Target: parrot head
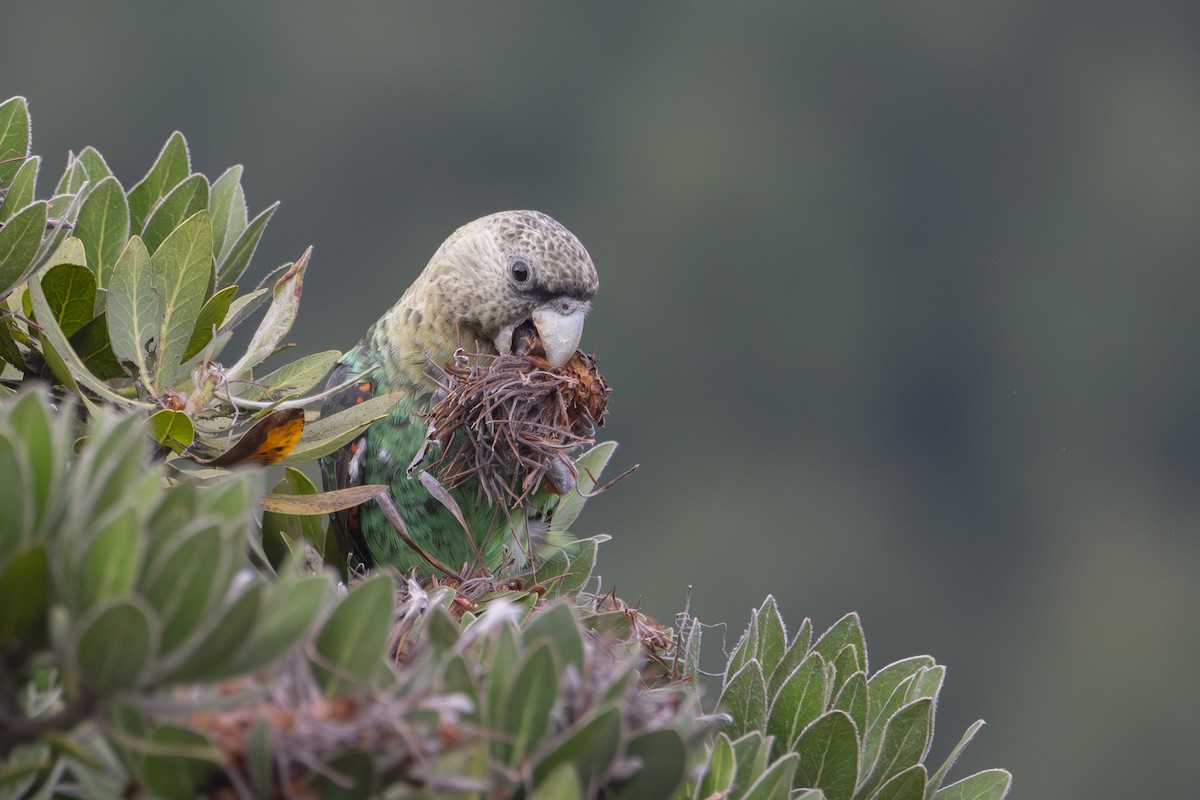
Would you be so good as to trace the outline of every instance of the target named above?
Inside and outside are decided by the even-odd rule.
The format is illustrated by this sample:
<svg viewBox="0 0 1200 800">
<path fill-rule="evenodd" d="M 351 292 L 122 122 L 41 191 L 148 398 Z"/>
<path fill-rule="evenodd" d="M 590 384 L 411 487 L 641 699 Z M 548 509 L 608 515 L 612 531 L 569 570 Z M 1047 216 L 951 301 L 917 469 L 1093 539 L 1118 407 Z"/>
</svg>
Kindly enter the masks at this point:
<svg viewBox="0 0 1200 800">
<path fill-rule="evenodd" d="M 505 211 L 480 218 L 459 228 L 440 246 L 421 274 L 385 319 L 394 356 L 403 365 L 424 370 L 448 363 L 459 346 L 475 352 L 531 354 L 542 355 L 553 366 L 562 366 L 577 349 L 590 303 L 598 288 L 598 277 L 590 256 L 577 238 L 553 218 L 536 211 Z"/>
</svg>

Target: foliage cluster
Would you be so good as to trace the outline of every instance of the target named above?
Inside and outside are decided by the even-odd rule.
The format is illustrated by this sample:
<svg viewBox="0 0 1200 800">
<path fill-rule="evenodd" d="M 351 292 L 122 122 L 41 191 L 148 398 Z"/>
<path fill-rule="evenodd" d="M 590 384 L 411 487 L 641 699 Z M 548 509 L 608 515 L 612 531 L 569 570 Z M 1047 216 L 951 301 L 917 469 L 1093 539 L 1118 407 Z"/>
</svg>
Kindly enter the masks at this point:
<svg viewBox="0 0 1200 800">
<path fill-rule="evenodd" d="M 0 584 L 0 797 L 254 797 L 703 798 L 871 800 L 999 800 L 1008 790 L 1009 774 L 994 769 L 943 787 L 945 775 L 978 723 L 932 774 L 925 766 L 944 669 L 927 657 L 909 658 L 870 674 L 859 619 L 851 614 L 815 640 L 807 619 L 790 639 L 771 597 L 756 612 L 730 657 L 714 703 L 702 692 L 700 622 L 685 616 L 667 629 L 602 590 L 593 574 L 600 537 L 585 538 L 509 583 L 426 585 L 386 573 L 348 576 L 317 515 L 368 496 L 319 492 L 293 468 L 269 495 L 249 462 L 303 464 L 349 440 L 386 409 L 387 397 L 321 421 L 302 408 L 337 352 L 307 356 L 260 376 L 255 370 L 280 348 L 296 315 L 308 254 L 272 272 L 260 287 L 242 294 L 239 283 L 275 206 L 249 218 L 236 166 L 213 182 L 191 170 L 183 137 L 173 134 L 145 177 L 127 191 L 91 148 L 71 157 L 51 200 L 37 200 L 26 103 L 17 97 L 0 105 L 0 386 Z M 573 524 L 614 447 L 610 442 L 579 457 L 580 486 L 559 502 L 553 525 L 562 531 Z M 228 368 L 215 361 L 236 326 L 267 305 L 245 351 Z"/>
</svg>

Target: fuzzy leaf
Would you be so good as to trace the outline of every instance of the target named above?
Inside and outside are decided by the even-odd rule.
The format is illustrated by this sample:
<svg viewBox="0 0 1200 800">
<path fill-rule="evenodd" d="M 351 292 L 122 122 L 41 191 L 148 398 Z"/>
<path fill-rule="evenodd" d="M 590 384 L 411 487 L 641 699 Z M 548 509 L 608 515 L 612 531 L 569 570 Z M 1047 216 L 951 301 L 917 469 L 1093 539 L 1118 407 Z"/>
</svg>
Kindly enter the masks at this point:
<svg viewBox="0 0 1200 800">
<path fill-rule="evenodd" d="M 574 614 L 566 603 L 555 603 L 539 613 L 535 613 L 522 631 L 522 639 L 526 644 L 532 646 L 541 638 L 551 644 L 559 669 L 564 669 L 568 666 L 573 666 L 582 677 L 584 666 L 584 651 L 582 637 Z"/>
<path fill-rule="evenodd" d="M 615 800 L 659 800 L 670 797 L 683 780 L 687 759 L 687 750 L 678 732 L 669 728 L 641 732 L 632 738 L 627 747 L 627 756 L 639 760 L 642 766 L 633 777 L 618 784 L 614 796 Z"/>
<path fill-rule="evenodd" d="M 143 380 L 148 382 L 151 374 L 150 348 L 155 348 L 164 317 L 159 280 L 152 268 L 149 254 L 139 237 L 133 236 L 116 262 L 108 288 L 107 316 L 110 342 L 116 358 L 132 362 Z"/>
<path fill-rule="evenodd" d="M 311 389 L 325 377 L 341 353 L 336 350 L 328 350 L 306 356 L 281 367 L 262 377 L 256 377 L 253 384 L 249 385 L 248 390 L 240 394 L 239 399 L 276 402 L 300 395 Z"/>
<path fill-rule="evenodd" d="M 794 753 L 790 753 L 784 757 L 776 761 L 747 789 L 746 793 L 742 796 L 743 800 L 787 800 L 790 794 L 794 775 L 798 764 L 798 756 Z"/>
<path fill-rule="evenodd" d="M 510 681 L 501 724 L 505 735 L 498 744 L 497 753 L 502 760 L 513 766 L 519 764 L 544 737 L 549 727 L 551 711 L 557 698 L 558 678 L 554 658 L 548 642 L 530 648 Z"/>
<path fill-rule="evenodd" d="M 805 618 L 793 636 L 791 642 L 768 682 L 768 696 L 773 697 L 778 691 L 783 682 L 805 658 L 808 652 L 811 639 L 812 627 L 810 619 Z"/>
<path fill-rule="evenodd" d="M 1001 800 L 1007 795 L 1013 778 L 1008 771 L 1001 769 L 992 769 L 977 773 L 940 790 L 933 796 L 933 800 Z"/>
<path fill-rule="evenodd" d="M 185 412 L 168 409 L 161 409 L 150 416 L 148 421 L 150 437 L 157 443 L 168 447 L 173 451 L 178 453 L 190 446 L 194 438 L 195 430 L 191 419 Z"/>
<path fill-rule="evenodd" d="M 41 282 L 48 304 L 61 330 L 69 337 L 91 320 L 96 296 L 96 282 L 92 271 L 85 266 L 68 263 L 62 263 L 49 269 L 42 277 Z"/>
<path fill-rule="evenodd" d="M 796 787 L 820 788 L 828 800 L 850 800 L 853 796 L 858 774 L 858 740 L 854 725 L 849 716 L 840 711 L 831 711 L 813 722 L 801 735 L 795 749 L 800 757 L 800 764 L 796 776 Z"/>
<path fill-rule="evenodd" d="M 130 229 L 129 210 L 125 193 L 115 177 L 106 177 L 89 191 L 80 208 L 74 235 L 82 241 L 85 248 L 87 264 L 94 274 L 96 283 L 101 287 L 108 287 L 116 263 L 128 241 Z"/>
<path fill-rule="evenodd" d="M 764 676 L 770 677 L 781 660 L 787 648 L 786 631 L 774 597 L 768 594 L 757 611 L 759 635 L 757 652 L 756 656 L 762 665 Z"/>
<path fill-rule="evenodd" d="M 24 97 L 17 96 L 0 103 L 0 189 L 8 187 L 22 164 L 21 160 L 28 156 L 31 142 L 30 122 L 27 103 Z"/>
<path fill-rule="evenodd" d="M 83 679 L 100 689 L 118 689 L 132 686 L 137 682 L 152 648 L 152 632 L 150 619 L 142 606 L 130 600 L 117 600 L 99 609 L 82 628 L 77 640 L 76 659 Z"/>
<path fill-rule="evenodd" d="M 865 734 L 867 725 L 868 697 L 865 673 L 856 672 L 847 679 L 839 691 L 833 703 L 833 708 L 843 711 L 848 714 L 854 724 L 859 737 Z"/>
<path fill-rule="evenodd" d="M 860 620 L 857 613 L 851 612 L 836 622 L 813 644 L 812 649 L 822 655 L 826 662 L 832 663 L 843 648 L 849 644 L 854 646 L 856 650 L 857 663 L 855 671 L 867 671 L 867 651 Z"/>
<path fill-rule="evenodd" d="M 45 612 L 49 594 L 49 576 L 47 568 L 45 546 L 40 544 L 17 553 L 0 563 L 0 607 L 5 611 L 0 617 L 0 646 L 4 646 L 15 637 L 22 637 L 30 626 Z"/>
<path fill-rule="evenodd" d="M 538 781 L 529 800 L 583 800 L 583 795 L 579 785 L 579 780 L 576 770 L 569 764 L 562 764 L 550 773 L 545 779 Z"/>
<path fill-rule="evenodd" d="M 168 551 L 163 547 L 161 557 L 152 551 L 148 558 L 149 566 L 143 579 L 143 593 L 155 608 L 163 624 L 161 652 L 168 655 L 197 630 L 224 593 L 232 576 L 232 567 L 228 543 L 217 526 L 207 526 L 189 535 Z"/>
<path fill-rule="evenodd" d="M 262 211 L 248 224 L 229 248 L 225 256 L 221 259 L 217 272 L 217 286 L 222 287 L 237 283 L 246 269 L 271 218 L 279 206 L 278 201 Z"/>
<path fill-rule="evenodd" d="M 922 765 L 917 764 L 895 775 L 876 791 L 870 800 L 923 800 L 926 786 L 926 771 Z"/>
<path fill-rule="evenodd" d="M 308 629 L 330 592 L 330 584 L 323 575 L 304 576 L 292 582 L 279 582 L 269 587 L 259 625 L 248 645 L 244 647 L 230 666 L 230 673 L 239 674 L 255 669 L 272 661 L 297 642 Z"/>
<path fill-rule="evenodd" d="M 736 774 L 734 784 L 736 789 L 744 790 L 766 770 L 773 741 L 756 729 L 733 741 L 732 746 L 734 752 Z"/>
<path fill-rule="evenodd" d="M 142 553 L 142 538 L 138 520 L 132 508 L 128 508 L 104 525 L 87 547 L 77 577 L 77 590 L 81 610 L 92 607 L 105 598 L 120 596 L 129 591 L 134 584 Z"/>
<path fill-rule="evenodd" d="M 826 687 L 825 678 L 825 661 L 815 650 L 802 662 L 785 681 L 772 701 L 767 720 L 767 732 L 777 738 L 773 754 L 777 756 L 792 749 L 803 730 L 821 715 L 825 708 Z"/>
<path fill-rule="evenodd" d="M 34 264 L 35 257 L 41 244 L 47 217 L 47 205 L 43 200 L 27 206 L 0 227 L 0 297 L 6 295 L 15 286 L 23 282 L 28 276 Z"/>
<path fill-rule="evenodd" d="M 188 642 L 186 646 L 180 649 L 170 661 L 164 680 L 170 682 L 208 681 L 229 677 L 229 665 L 246 644 L 258 618 L 263 596 L 263 583 L 253 583 L 232 601 L 221 607 L 215 618 L 206 620 L 199 630 L 204 631 L 197 640 Z"/>
<path fill-rule="evenodd" d="M 965 732 L 943 763 L 929 780 L 926 789 L 926 794 L 931 797 L 938 791 L 950 769 L 976 734 L 985 725 L 984 720 L 976 720 Z"/>
<path fill-rule="evenodd" d="M 754 656 L 757 651 L 758 635 L 758 628 L 757 611 L 751 614 L 750 623 L 735 647 L 724 672 L 724 680 L 726 684 L 732 680 L 732 676 L 742 669 Z"/>
<path fill-rule="evenodd" d="M 213 338 L 214 330 L 221 328 L 238 288 L 235 284 L 220 290 L 206 300 L 197 317 L 194 329 L 182 357 L 185 362 L 191 359 L 202 351 Z"/>
<path fill-rule="evenodd" d="M 37 175 L 41 160 L 37 155 L 18 162 L 19 166 L 7 191 L 0 202 L 0 222 L 10 219 L 16 213 L 33 202 Z M 0 170 L 13 166 L 10 162 L 9 164 L 0 164 Z"/>
<path fill-rule="evenodd" d="M 147 755 L 143 764 L 143 776 L 147 786 L 156 796 L 172 800 L 188 800 L 197 796 L 198 790 L 218 768 L 221 762 L 221 756 L 204 735 L 190 729 L 174 726 L 161 726 L 155 730 L 152 739 L 154 745 L 153 752 Z"/>
<path fill-rule="evenodd" d="M 272 302 L 241 359 L 227 371 L 230 379 L 242 377 L 246 371 L 254 367 L 272 354 L 290 330 L 297 314 L 303 283 L 304 274 L 311 252 L 311 247 L 277 280 L 272 290 Z"/>
<path fill-rule="evenodd" d="M 213 251 L 219 263 L 225 258 L 233 244 L 245 229 L 247 220 L 247 211 L 244 192 L 240 182 L 243 170 L 242 165 L 235 165 L 226 170 L 212 185 L 210 193 L 209 209 L 213 219 Z"/>
<path fill-rule="evenodd" d="M 209 186 L 204 175 L 198 173 L 192 175 L 172 189 L 154 208 L 141 233 L 148 250 L 153 254 L 169 235 L 177 229 L 182 223 L 200 211 L 208 208 Z M 205 245 L 211 255 L 211 226 Z"/>
<path fill-rule="evenodd" d="M 168 139 L 156 160 L 144 178 L 130 190 L 128 196 L 130 212 L 131 230 L 142 230 L 154 206 L 176 186 L 187 178 L 190 172 L 190 159 L 186 142 L 182 134 L 176 131 Z"/>
<path fill-rule="evenodd" d="M 315 641 L 317 658 L 314 663 L 317 677 L 326 693 L 331 696 L 351 688 L 355 682 L 366 680 L 378 667 L 389 633 L 389 625 L 394 603 L 394 589 L 388 574 L 377 574 L 354 587 L 323 623 Z"/>
<path fill-rule="evenodd" d="M 177 373 L 201 310 L 212 274 L 211 239 L 211 224 L 207 211 L 199 211 L 171 233 L 151 257 L 151 266 L 160 288 L 162 301 L 162 319 L 158 334 L 157 367 L 154 373 L 153 389 L 156 395 L 172 383 Z"/>
<path fill-rule="evenodd" d="M 724 732 L 718 734 L 714 741 L 709 755 L 705 773 L 701 781 L 697 796 L 704 798 L 716 796 L 724 797 L 732 789 L 736 775 L 736 762 L 732 742 Z"/>
<path fill-rule="evenodd" d="M 534 762 L 533 773 L 535 783 L 540 782 L 562 764 L 572 764 L 577 771 L 582 785 L 587 786 L 607 772 L 618 750 L 621 733 L 621 716 L 616 707 L 607 704 L 595 710 L 564 739 L 543 742 L 540 751 L 544 754 Z"/>
<path fill-rule="evenodd" d="M 576 460 L 575 465 L 578 472 L 577 486 L 563 496 L 555 507 L 550 526 L 551 534 L 561 534 L 567 532 L 579 516 L 587 500 L 587 495 L 594 491 L 596 483 L 616 448 L 617 443 L 610 441 L 598 444 L 587 451 Z"/>
<path fill-rule="evenodd" d="M 761 729 L 766 718 L 767 704 L 765 683 L 759 663 L 752 659 L 733 675 L 722 691 L 717 706 L 726 709 L 733 719 L 729 727 L 730 735 L 739 736 L 747 732 Z"/>
<path fill-rule="evenodd" d="M 887 780 L 921 761 L 927 752 L 932 736 L 932 724 L 933 702 L 928 698 L 924 698 L 903 707 L 888 720 L 878 757 L 860 789 L 862 795 L 867 796 Z M 869 762 L 864 762 L 864 768 Z"/>
</svg>

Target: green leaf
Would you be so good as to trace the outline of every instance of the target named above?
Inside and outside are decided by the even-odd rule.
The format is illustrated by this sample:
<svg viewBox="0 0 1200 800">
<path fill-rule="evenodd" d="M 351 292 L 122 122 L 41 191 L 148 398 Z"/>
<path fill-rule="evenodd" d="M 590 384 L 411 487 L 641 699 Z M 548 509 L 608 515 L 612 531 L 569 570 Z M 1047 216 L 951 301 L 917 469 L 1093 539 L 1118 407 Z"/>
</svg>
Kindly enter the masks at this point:
<svg viewBox="0 0 1200 800">
<path fill-rule="evenodd" d="M 794 784 L 798 787 L 818 788 L 823 791 L 827 800 L 852 800 L 858 773 L 858 741 L 854 725 L 849 716 L 841 711 L 831 711 L 813 722 L 801 735 L 795 749 L 801 759 Z"/>
<path fill-rule="evenodd" d="M 923 800 L 926 786 L 926 772 L 924 766 L 917 764 L 895 775 L 876 791 L 870 800 Z"/>
<path fill-rule="evenodd" d="M 841 650 L 847 645 L 854 645 L 857 658 L 856 670 L 867 671 L 867 649 L 858 613 L 851 612 L 836 622 L 817 641 L 811 648 L 822 655 L 826 662 L 833 663 Z"/>
<path fill-rule="evenodd" d="M 786 630 L 773 595 L 767 595 L 762 604 L 757 610 L 759 635 L 756 656 L 762 665 L 764 675 L 770 677 L 780 662 L 787 648 Z"/>
<path fill-rule="evenodd" d="M 626 756 L 641 761 L 641 767 L 633 777 L 616 785 L 614 800 L 660 800 L 671 797 L 683 780 L 687 759 L 687 750 L 678 732 L 669 728 L 642 732 L 631 739 L 626 749 Z"/>
<path fill-rule="evenodd" d="M 248 385 L 247 390 L 239 394 L 239 398 L 257 401 L 263 400 L 272 402 L 281 401 L 303 394 L 323 380 L 341 353 L 336 350 L 329 350 L 305 356 L 279 368 L 263 377 L 256 377 L 253 383 Z"/>
<path fill-rule="evenodd" d="M 139 601 L 131 600 L 115 600 L 98 608 L 84 618 L 76 647 L 76 658 L 81 678 L 91 685 L 104 690 L 127 688 L 136 684 L 152 648 L 153 631 L 147 612 Z"/>
<path fill-rule="evenodd" d="M 617 708 L 610 704 L 605 704 L 591 712 L 581 724 L 571 730 L 566 736 L 543 742 L 539 750 L 542 755 L 534 762 L 533 773 L 535 784 L 540 782 L 561 765 L 572 764 L 576 770 L 582 785 L 587 786 L 606 773 L 616 756 L 621 736 L 621 716 Z"/>
<path fill-rule="evenodd" d="M 878 757 L 859 791 L 860 795 L 867 796 L 891 777 L 921 762 L 928 750 L 932 735 L 933 701 L 927 697 L 904 706 L 891 717 L 887 723 Z M 864 772 L 871 762 L 864 761 Z"/>
<path fill-rule="evenodd" d="M 172 800 L 190 800 L 198 795 L 198 790 L 215 773 L 222 761 L 221 755 L 206 737 L 196 731 L 176 726 L 165 725 L 157 728 L 152 737 L 155 751 L 147 755 L 143 763 L 143 776 L 147 786 L 156 796 Z"/>
<path fill-rule="evenodd" d="M 713 743 L 704 774 L 700 784 L 697 796 L 703 798 L 726 795 L 732 789 L 736 775 L 736 760 L 731 740 L 724 732 L 718 734 Z"/>
<path fill-rule="evenodd" d="M 235 284 L 220 290 L 206 300 L 197 317 L 195 326 L 181 360 L 186 362 L 201 352 L 212 339 L 215 330 L 222 326 L 238 288 Z"/>
<path fill-rule="evenodd" d="M 739 736 L 747 732 L 761 729 L 765 721 L 767 708 L 766 688 L 760 665 L 756 660 L 751 660 L 740 669 L 729 681 L 724 688 L 718 701 L 718 707 L 724 708 L 733 718 L 728 730 L 732 736 Z"/>
<path fill-rule="evenodd" d="M 934 658 L 926 655 L 921 655 L 900 660 L 888 665 L 871 676 L 868 681 L 871 711 L 869 725 L 874 727 L 885 709 L 885 703 L 900 685 L 921 670 L 935 666 Z M 898 702 L 891 710 L 900 707 Z"/>
<path fill-rule="evenodd" d="M 1012 781 L 1011 773 L 1002 769 L 992 769 L 977 773 L 940 790 L 933 796 L 934 800 L 1000 800 L 1007 795 Z"/>
<path fill-rule="evenodd" d="M 64 263 L 50 268 L 42 277 L 41 282 L 48 304 L 63 333 L 69 337 L 91 320 L 96 296 L 96 282 L 92 271 L 86 267 L 68 263 Z"/>
<path fill-rule="evenodd" d="M 15 174 L 22 165 L 22 161 L 29 153 L 31 142 L 30 122 L 27 103 L 24 97 L 17 96 L 0 103 L 0 189 L 10 186 Z"/>
<path fill-rule="evenodd" d="M 227 589 L 233 573 L 229 544 L 217 526 L 207 526 L 192 533 L 176 532 L 163 525 L 156 525 L 157 537 L 163 540 L 174 534 L 175 547 L 161 546 L 147 555 L 148 566 L 142 581 L 144 595 L 156 609 L 163 624 L 161 652 L 168 655 L 197 630 Z"/>
<path fill-rule="evenodd" d="M 264 584 L 252 583 L 237 598 L 220 609 L 215 619 L 208 620 L 199 629 L 203 632 L 196 641 L 190 641 L 176 652 L 173 657 L 164 663 L 165 674 L 162 679 L 167 682 L 182 682 L 219 680 L 230 676 L 229 666 L 244 646 L 258 618 L 262 600 Z"/>
<path fill-rule="evenodd" d="M 565 669 L 568 665 L 574 666 L 580 676 L 584 673 L 584 653 L 582 636 L 574 614 L 566 603 L 560 602 L 551 605 L 542 611 L 535 613 L 524 627 L 522 634 L 523 641 L 528 645 L 532 645 L 540 639 L 544 639 L 552 645 L 556 661 L 560 669 Z"/>
<path fill-rule="evenodd" d="M 42 200 L 25 207 L 0 228 L 0 298 L 8 294 L 13 287 L 25 281 L 30 273 L 45 230 L 47 215 L 47 204 Z"/>
<path fill-rule="evenodd" d="M 36 179 L 41 160 L 37 155 L 20 162 L 12 181 L 0 204 L 0 222 L 7 220 L 23 208 L 34 202 Z M 9 164 L 0 164 L 0 171 L 13 165 Z"/>
<path fill-rule="evenodd" d="M 224 287 L 238 282 L 245 271 L 271 218 L 279 206 L 278 201 L 259 213 L 245 228 L 229 248 L 227 254 L 220 260 L 217 274 L 217 286 Z M 307 253 L 302 259 L 307 260 Z"/>
<path fill-rule="evenodd" d="M 238 378 L 270 356 L 290 330 L 297 314 L 303 282 L 304 273 L 311 254 L 311 246 L 278 280 L 273 287 L 271 304 L 268 308 L 242 358 L 227 371 L 230 379 Z"/>
<path fill-rule="evenodd" d="M 241 649 L 229 668 L 229 674 L 242 674 L 270 663 L 295 644 L 308 629 L 330 593 L 329 581 L 322 575 L 302 577 L 293 581 L 280 581 L 268 588 L 259 622 L 247 646 Z"/>
<path fill-rule="evenodd" d="M 791 642 L 768 682 L 768 695 L 772 697 L 776 694 L 783 682 L 805 658 L 808 652 L 811 639 L 812 626 L 810 619 L 805 618 L 793 636 Z"/>
<path fill-rule="evenodd" d="M 205 300 L 212 273 L 211 224 L 207 211 L 200 211 L 189 218 L 171 233 L 151 257 L 151 266 L 161 288 L 163 313 L 158 338 L 157 369 L 154 375 L 153 390 L 157 395 L 174 380 Z"/>
<path fill-rule="evenodd" d="M 906 703 L 924 697 L 928 697 L 936 702 L 945 677 L 946 668 L 940 665 L 920 670 L 906 691 L 904 702 Z"/>
<path fill-rule="evenodd" d="M 164 317 L 160 281 L 152 268 L 149 254 L 139 237 L 132 236 L 117 262 L 108 289 L 107 317 L 111 347 L 116 358 L 132 362 L 143 380 L 148 382 L 152 371 L 148 350 L 156 345 Z"/>
<path fill-rule="evenodd" d="M 798 756 L 794 753 L 791 753 L 776 761 L 750 786 L 742 797 L 743 800 L 787 800 L 790 794 L 794 775 L 798 764 Z"/>
<path fill-rule="evenodd" d="M 32 512 L 30 518 L 33 530 L 44 529 L 47 523 L 54 524 L 51 506 L 62 500 L 60 486 L 67 470 L 66 453 L 68 446 L 65 440 L 63 426 L 50 418 L 49 401 L 43 393 L 34 391 L 24 392 L 9 408 L 8 421 L 15 431 L 19 431 L 26 448 L 27 463 L 23 475 L 31 490 L 25 497 L 22 505 L 27 505 Z"/>
<path fill-rule="evenodd" d="M 736 790 L 743 791 L 766 770 L 769 760 L 772 741 L 758 730 L 754 730 L 732 741 L 736 772 L 734 784 Z"/>
<path fill-rule="evenodd" d="M 117 260 L 126 246 L 130 231 L 129 209 L 125 193 L 115 177 L 106 177 L 89 191 L 80 208 L 74 235 L 82 241 L 86 251 L 86 263 L 94 274 L 96 283 L 101 287 L 107 287 L 111 279 Z"/>
<path fill-rule="evenodd" d="M 124 376 L 125 372 L 113 353 L 108 332 L 107 313 L 103 313 L 92 319 L 69 337 L 69 344 L 79 357 L 85 369 L 99 380 L 104 381 Z"/>
<path fill-rule="evenodd" d="M 940 788 L 947 774 L 966 747 L 985 723 L 982 719 L 972 724 L 965 732 L 943 763 L 927 783 L 926 794 L 932 797 Z"/>
<path fill-rule="evenodd" d="M 79 154 L 69 153 L 67 166 L 55 189 L 55 195 L 74 195 L 78 193 L 87 185 L 92 185 L 112 175 L 111 171 L 101 155 L 93 148 L 88 146 Z"/>
<path fill-rule="evenodd" d="M 857 672 L 848 678 L 839 691 L 833 704 L 833 708 L 846 712 L 854 723 L 860 737 L 866 733 L 867 725 L 868 699 L 867 685 L 865 673 Z"/>
<path fill-rule="evenodd" d="M 551 535 L 566 533 L 582 511 L 588 495 L 592 493 L 601 474 L 609 461 L 617 446 L 616 442 L 610 441 L 598 444 L 581 455 L 575 462 L 578 477 L 577 486 L 562 497 L 556 506 L 550 524 Z"/>
<path fill-rule="evenodd" d="M 38 318 L 41 329 L 38 336 L 42 343 L 43 354 L 57 377 L 76 394 L 80 394 L 85 405 L 89 403 L 88 396 L 79 392 L 79 382 L 96 394 L 119 407 L 127 407 L 131 402 L 115 392 L 101 380 L 89 372 L 72 348 L 66 336 L 58 326 L 42 290 L 40 280 L 29 281 L 27 294 L 34 316 Z"/>
<path fill-rule="evenodd" d="M 102 527 L 87 547 L 80 565 L 75 591 L 77 595 L 80 610 L 91 608 L 103 599 L 121 596 L 133 587 L 142 556 L 142 538 L 137 517 L 132 508 L 127 508 Z"/>
<path fill-rule="evenodd" d="M 316 658 L 314 665 L 317 678 L 327 694 L 332 696 L 350 688 L 357 682 L 365 681 L 375 670 L 382 656 L 390 631 L 390 623 L 394 602 L 394 588 L 388 574 L 378 574 L 355 586 L 324 622 L 315 642 Z"/>
<path fill-rule="evenodd" d="M 826 689 L 825 676 L 825 661 L 815 650 L 802 662 L 785 681 L 771 704 L 767 721 L 767 733 L 777 738 L 773 754 L 777 756 L 792 749 L 803 730 L 821 715 L 825 708 Z"/>
<path fill-rule="evenodd" d="M 194 438 L 195 430 L 191 419 L 185 412 L 168 409 L 161 409 L 150 416 L 148 421 L 150 437 L 157 443 L 168 447 L 177 454 L 190 446 Z"/>
<path fill-rule="evenodd" d="M 732 676 L 742 669 L 749 661 L 753 659 L 758 647 L 758 622 L 756 613 L 752 613 L 750 623 L 735 647 L 724 672 L 724 680 L 726 684 L 732 680 Z"/>
<path fill-rule="evenodd" d="M 544 779 L 537 782 L 529 800 L 583 800 L 583 796 L 576 770 L 570 764 L 562 764 L 554 770 Z"/>
<path fill-rule="evenodd" d="M 501 760 L 513 766 L 517 766 L 544 737 L 549 727 L 551 711 L 557 698 L 558 678 L 550 645 L 543 643 L 529 650 L 510 681 L 501 721 L 502 729 L 508 734 L 497 742 L 496 754 Z"/>
<path fill-rule="evenodd" d="M 5 611 L 0 616 L 0 646 L 5 646 L 11 639 L 24 636 L 30 625 L 40 618 L 45 611 L 49 596 L 49 576 L 46 563 L 45 545 L 38 544 L 14 555 L 0 563 L 0 607 Z"/>
<path fill-rule="evenodd" d="M 289 550 L 283 538 L 293 542 L 307 542 L 324 558 L 326 550 L 326 527 L 317 515 L 306 515 L 284 514 L 267 511 L 263 514 L 261 526 L 264 548 L 274 567 L 281 565 Z M 272 495 L 312 496 L 318 492 L 310 479 L 303 473 L 293 468 L 288 468 L 283 479 L 278 482 L 272 491 Z"/>
<path fill-rule="evenodd" d="M 129 202 L 131 230 L 142 230 L 154 206 L 176 186 L 187 178 L 190 172 L 190 160 L 185 139 L 177 130 L 168 139 L 156 160 L 144 178 L 130 190 L 128 197 Z"/>
<path fill-rule="evenodd" d="M 186 220 L 203 210 L 207 211 L 209 191 L 208 182 L 204 175 L 198 173 L 192 175 L 171 190 L 153 210 L 142 231 L 142 237 L 149 251 L 153 254 L 169 235 L 173 232 Z M 211 255 L 211 226 L 208 231 L 208 240 L 203 244 Z"/>
<path fill-rule="evenodd" d="M 213 219 L 213 251 L 219 263 L 225 258 L 236 240 L 246 228 L 247 220 L 247 210 L 244 192 L 240 182 L 243 170 L 242 165 L 235 165 L 226 170 L 212 185 L 210 194 L 209 209 Z"/>
</svg>

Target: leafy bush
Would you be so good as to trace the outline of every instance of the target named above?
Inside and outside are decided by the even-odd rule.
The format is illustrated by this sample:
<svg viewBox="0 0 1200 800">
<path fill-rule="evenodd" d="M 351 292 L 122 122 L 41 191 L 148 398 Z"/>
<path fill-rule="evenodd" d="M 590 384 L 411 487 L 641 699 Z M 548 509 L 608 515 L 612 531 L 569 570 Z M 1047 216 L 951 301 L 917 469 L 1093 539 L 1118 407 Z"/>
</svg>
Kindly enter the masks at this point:
<svg viewBox="0 0 1200 800">
<path fill-rule="evenodd" d="M 294 468 L 266 495 L 250 462 L 303 464 L 345 443 L 386 411 L 386 400 L 319 420 L 302 410 L 337 352 L 308 355 L 260 376 L 261 364 L 280 349 L 295 317 L 309 254 L 270 273 L 258 288 L 245 293 L 238 287 L 275 205 L 249 218 L 236 166 L 212 182 L 190 169 L 185 141 L 174 133 L 144 178 L 127 191 L 93 149 L 72 156 L 51 200 L 34 199 L 38 158 L 29 156 L 29 118 L 22 98 L 0 103 L 0 388 L 0 650 L 0 797 L 299 797 L 657 798 L 999 799 L 1007 793 L 1010 775 L 993 769 L 943 787 L 948 768 L 982 723 L 972 726 L 944 764 L 930 774 L 925 765 L 944 668 L 922 655 L 870 672 L 859 618 L 850 614 L 814 640 L 808 619 L 790 639 L 769 596 L 730 655 L 715 702 L 705 701 L 700 663 L 701 624 L 686 616 L 666 628 L 602 590 L 592 573 L 603 537 L 586 538 L 517 579 L 480 586 L 422 585 L 385 572 L 351 577 L 318 515 L 364 501 L 387 487 L 321 494 Z M 560 501 L 554 525 L 571 526 L 615 447 L 606 442 L 579 456 L 580 487 Z M 216 361 L 234 329 L 265 303 L 266 309 L 245 351 L 228 368 Z"/>
</svg>

